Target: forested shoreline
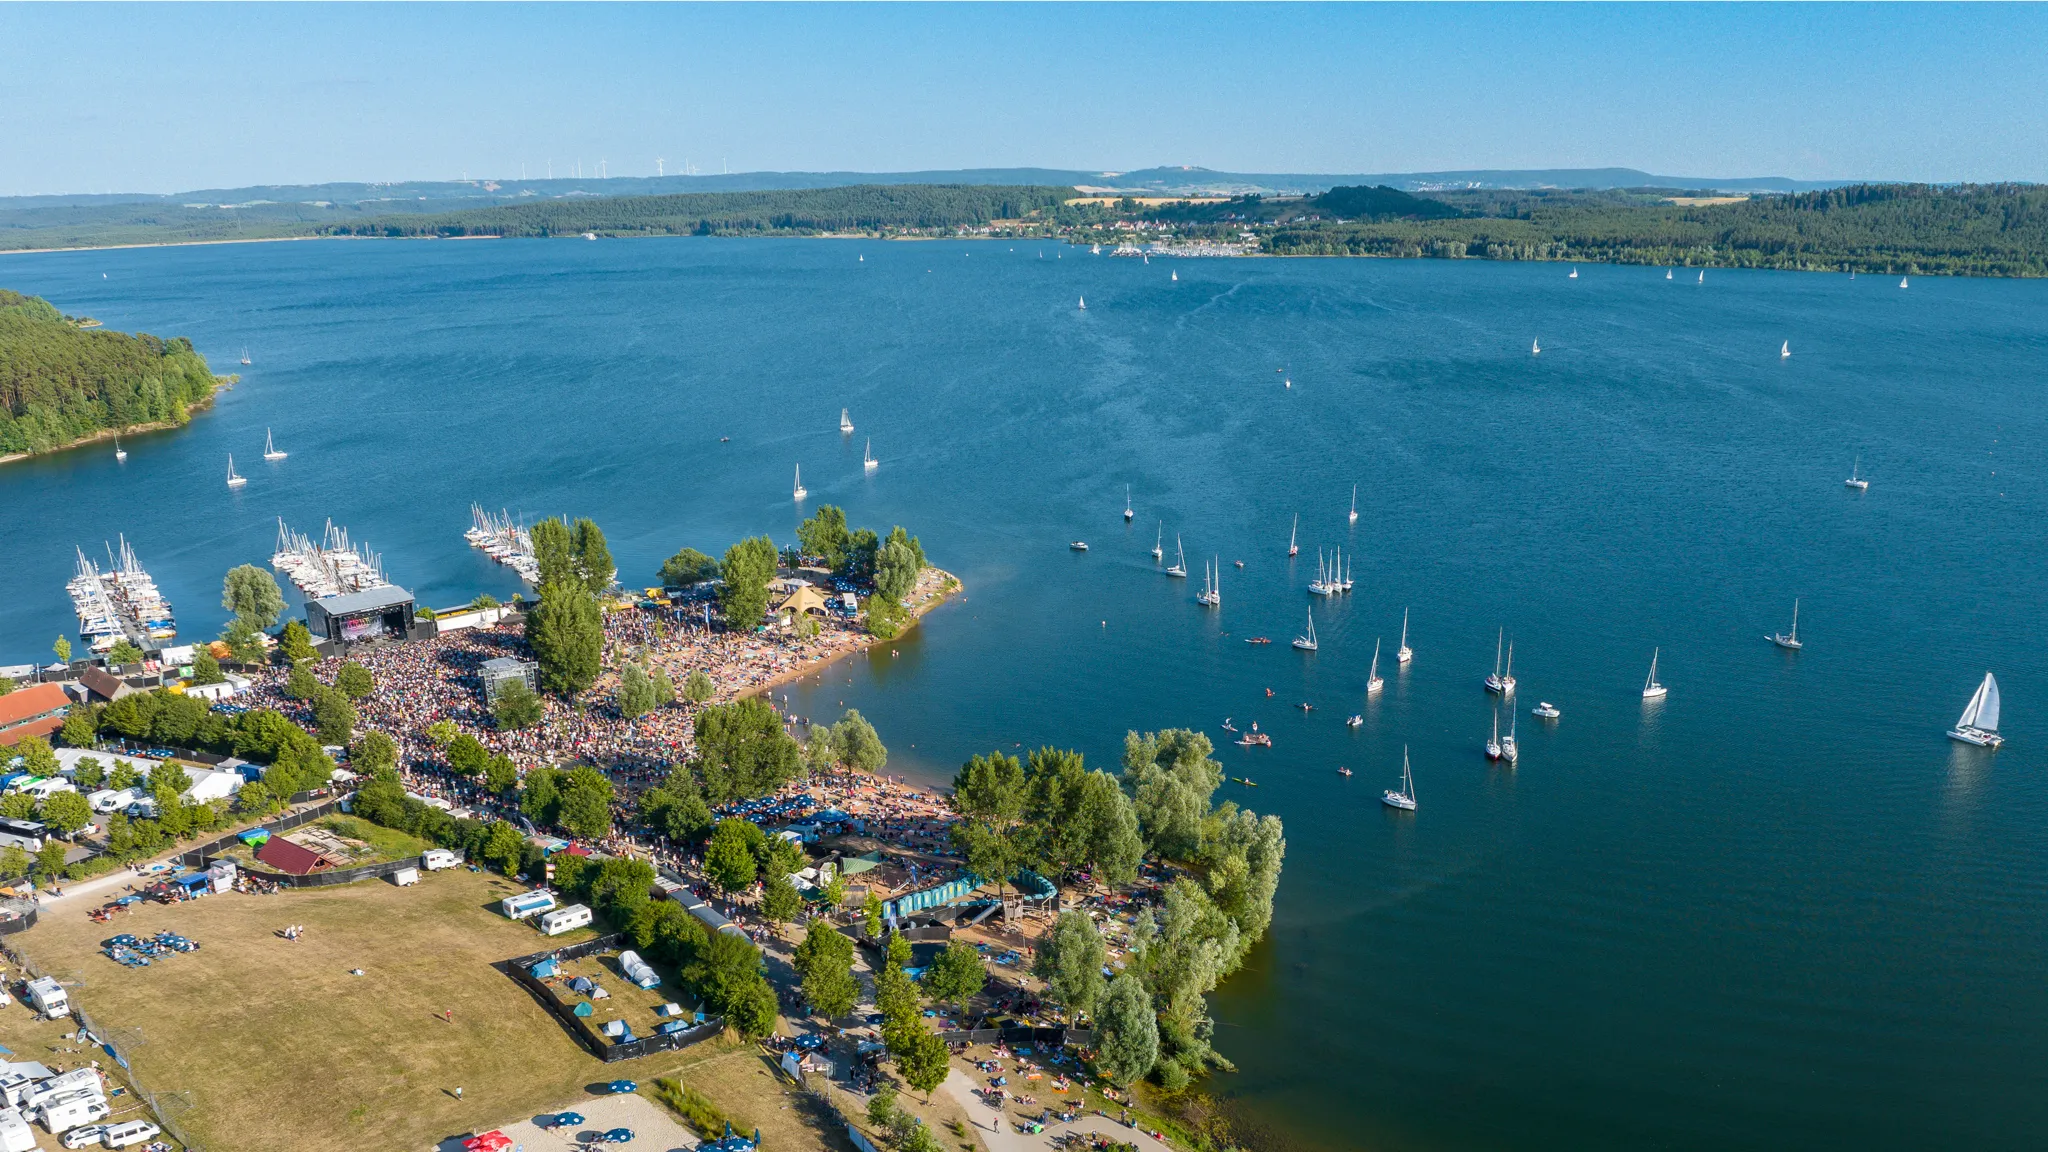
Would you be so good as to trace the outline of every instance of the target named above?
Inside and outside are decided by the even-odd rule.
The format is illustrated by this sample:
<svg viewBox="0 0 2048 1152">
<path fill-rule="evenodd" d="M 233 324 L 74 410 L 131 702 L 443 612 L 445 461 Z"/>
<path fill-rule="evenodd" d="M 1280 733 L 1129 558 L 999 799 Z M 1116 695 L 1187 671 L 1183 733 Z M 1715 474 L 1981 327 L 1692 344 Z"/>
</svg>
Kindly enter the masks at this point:
<svg viewBox="0 0 2048 1152">
<path fill-rule="evenodd" d="M 181 426 L 212 401 L 215 392 L 227 379 L 214 376 L 188 339 L 86 329 L 43 299 L 0 288 L 0 460 L 56 451 L 122 430 Z"/>
</svg>

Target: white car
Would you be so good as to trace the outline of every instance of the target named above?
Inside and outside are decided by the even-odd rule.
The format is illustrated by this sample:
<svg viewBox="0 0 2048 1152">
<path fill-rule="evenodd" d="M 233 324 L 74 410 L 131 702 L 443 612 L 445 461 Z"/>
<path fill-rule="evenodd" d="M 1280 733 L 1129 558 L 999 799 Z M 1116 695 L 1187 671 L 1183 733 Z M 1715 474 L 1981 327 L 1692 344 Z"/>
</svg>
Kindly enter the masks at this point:
<svg viewBox="0 0 2048 1152">
<path fill-rule="evenodd" d="M 86 1125 L 71 1129 L 61 1137 L 61 1144 L 68 1149 L 78 1149 L 101 1143 L 105 1127 L 100 1125 Z"/>
<path fill-rule="evenodd" d="M 102 1133 L 102 1140 L 105 1147 L 112 1149 L 127 1147 L 150 1139 L 158 1135 L 161 1130 L 156 1124 L 141 1120 L 134 1120 L 106 1126 Z"/>
</svg>

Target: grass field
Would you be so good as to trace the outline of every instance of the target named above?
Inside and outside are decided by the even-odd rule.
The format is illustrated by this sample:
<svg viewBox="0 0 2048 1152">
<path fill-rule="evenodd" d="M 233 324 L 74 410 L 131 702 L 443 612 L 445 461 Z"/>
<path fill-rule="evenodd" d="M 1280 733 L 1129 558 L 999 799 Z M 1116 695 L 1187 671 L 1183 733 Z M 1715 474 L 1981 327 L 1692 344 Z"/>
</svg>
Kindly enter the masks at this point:
<svg viewBox="0 0 2048 1152">
<path fill-rule="evenodd" d="M 194 1106 L 180 1120 L 209 1152 L 419 1150 L 455 1135 L 577 1105 L 593 1085 L 624 1076 L 650 1088 L 656 1076 L 677 1076 L 707 1096 L 738 1125 L 759 1125 L 775 1152 L 845 1149 L 848 1142 L 792 1098 L 754 1046 L 712 1041 L 687 1050 L 608 1066 L 590 1056 L 524 988 L 491 966 L 508 958 L 588 937 L 587 930 L 548 941 L 529 924 L 509 922 L 497 913 L 497 900 L 519 889 L 505 878 L 458 869 L 423 875 L 419 886 L 402 889 L 381 881 L 263 896 L 224 894 L 174 906 L 140 905 L 103 926 L 67 909 L 11 941 L 44 970 L 78 986 L 72 999 L 123 1044 L 141 1081 L 156 1093 L 184 1093 Z M 140 969 L 124 969 L 98 954 L 98 941 L 121 931 L 144 935 L 168 928 L 197 940 L 202 949 Z M 307 926 L 296 944 L 276 935 L 288 923 Z"/>
</svg>

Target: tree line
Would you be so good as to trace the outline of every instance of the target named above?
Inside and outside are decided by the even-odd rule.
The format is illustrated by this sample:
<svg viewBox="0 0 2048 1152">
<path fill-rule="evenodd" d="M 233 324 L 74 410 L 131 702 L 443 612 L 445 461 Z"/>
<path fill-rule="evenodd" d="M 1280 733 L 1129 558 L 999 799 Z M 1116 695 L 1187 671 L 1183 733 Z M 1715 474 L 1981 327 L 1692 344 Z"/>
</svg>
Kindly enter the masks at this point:
<svg viewBox="0 0 2048 1152">
<path fill-rule="evenodd" d="M 109 429 L 116 430 L 143 425 L 184 425 L 194 409 L 208 404 L 220 382 L 187 339 L 83 329 L 44 299 L 0 289 L 0 454 L 52 452 Z"/>
</svg>

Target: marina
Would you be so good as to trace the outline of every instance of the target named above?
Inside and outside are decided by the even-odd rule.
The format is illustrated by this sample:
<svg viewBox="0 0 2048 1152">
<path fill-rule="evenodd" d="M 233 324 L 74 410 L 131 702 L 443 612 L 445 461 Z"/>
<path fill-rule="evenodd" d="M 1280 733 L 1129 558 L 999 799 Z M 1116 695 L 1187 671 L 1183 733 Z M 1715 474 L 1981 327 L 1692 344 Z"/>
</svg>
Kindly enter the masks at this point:
<svg viewBox="0 0 2048 1152">
<path fill-rule="evenodd" d="M 158 647 L 178 633 L 170 603 L 159 590 L 154 579 L 144 570 L 125 536 L 120 537 L 118 556 L 108 544 L 109 565 L 104 571 L 78 547 L 76 551 L 76 570 L 66 589 L 78 619 L 78 633 L 93 652 L 105 652 L 124 640 L 143 650 Z"/>
<path fill-rule="evenodd" d="M 473 502 L 471 508 L 471 527 L 463 534 L 471 547 L 483 552 L 496 562 L 510 568 L 528 585 L 538 585 L 539 571 L 530 535 L 526 528 L 504 512 L 492 514 Z"/>
<path fill-rule="evenodd" d="M 352 542 L 346 529 L 327 521 L 319 542 L 289 528 L 281 517 L 277 520 L 276 547 L 270 559 L 271 566 L 282 572 L 308 599 L 319 599 L 363 591 L 390 583 L 383 571 L 381 556 L 370 551 L 367 545 Z"/>
</svg>

